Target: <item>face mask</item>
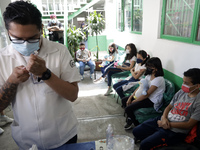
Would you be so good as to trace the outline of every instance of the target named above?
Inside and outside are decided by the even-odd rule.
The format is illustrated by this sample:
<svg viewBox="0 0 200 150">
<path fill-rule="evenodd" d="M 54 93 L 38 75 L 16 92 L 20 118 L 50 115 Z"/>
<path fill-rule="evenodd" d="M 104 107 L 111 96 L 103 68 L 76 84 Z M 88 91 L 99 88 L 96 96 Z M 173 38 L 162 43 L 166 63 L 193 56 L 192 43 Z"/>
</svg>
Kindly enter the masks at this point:
<svg viewBox="0 0 200 150">
<path fill-rule="evenodd" d="M 137 59 L 137 63 L 142 63 L 144 61 L 141 59 Z"/>
<path fill-rule="evenodd" d="M 153 71 L 153 69 L 147 67 L 145 74 L 146 75 L 151 75 Z"/>
<path fill-rule="evenodd" d="M 12 47 L 20 53 L 25 56 L 30 56 L 30 55 L 35 53 L 33 52 L 39 49 L 39 42 L 35 43 L 28 43 L 27 41 L 23 42 L 25 43 L 19 44 L 12 43 Z"/>
<path fill-rule="evenodd" d="M 52 23 L 55 24 L 56 22 L 55 18 L 54 20 L 53 18 Z"/>
<path fill-rule="evenodd" d="M 190 90 L 191 87 L 193 87 L 192 85 L 190 88 L 188 85 L 182 84 L 182 87 L 181 87 L 182 89 L 185 93 L 192 93 L 193 91 L 196 90 L 196 88 L 194 90 L 191 91 Z M 195 85 L 194 85 L 195 86 Z"/>
<path fill-rule="evenodd" d="M 114 51 L 113 50 L 112 46 L 111 48 L 109 48 L 110 51 Z"/>
<path fill-rule="evenodd" d="M 126 54 L 130 54 L 130 52 L 127 48 L 126 50 Z"/>
<path fill-rule="evenodd" d="M 83 51 L 85 49 L 86 48 L 81 48 L 79 49 Z"/>
</svg>

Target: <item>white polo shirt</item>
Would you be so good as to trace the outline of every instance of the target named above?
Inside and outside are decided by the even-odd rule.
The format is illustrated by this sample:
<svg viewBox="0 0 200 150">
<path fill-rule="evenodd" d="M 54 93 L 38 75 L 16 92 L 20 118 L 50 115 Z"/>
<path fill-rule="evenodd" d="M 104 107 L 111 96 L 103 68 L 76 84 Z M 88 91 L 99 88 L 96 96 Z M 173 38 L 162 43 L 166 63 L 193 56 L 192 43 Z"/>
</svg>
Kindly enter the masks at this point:
<svg viewBox="0 0 200 150">
<path fill-rule="evenodd" d="M 58 147 L 62 145 L 77 134 L 77 126 L 78 122 L 74 114 L 71 106 L 71 102 L 67 100 L 60 96 L 54 91 L 45 83 L 38 83 L 34 84 L 31 75 L 28 80 L 18 85 L 17 91 L 16 98 L 12 103 L 14 117 L 14 121 L 11 126 L 12 130 L 12 134 L 13 138 L 20 148 L 26 150 L 30 148 L 33 144 L 37 145 L 38 149 L 50 149 Z M 68 50 L 64 45 L 49 41 L 45 38 L 41 38 L 41 46 L 38 55 L 46 61 L 46 66 L 56 75 L 63 80 L 71 83 L 79 81 L 79 76 L 78 69 L 75 67 L 74 62 Z M 17 66 L 23 65 L 26 66 L 26 62 L 23 56 L 13 49 L 12 44 L 0 50 L 0 86 L 2 86 L 11 74 L 14 68 Z"/>
</svg>

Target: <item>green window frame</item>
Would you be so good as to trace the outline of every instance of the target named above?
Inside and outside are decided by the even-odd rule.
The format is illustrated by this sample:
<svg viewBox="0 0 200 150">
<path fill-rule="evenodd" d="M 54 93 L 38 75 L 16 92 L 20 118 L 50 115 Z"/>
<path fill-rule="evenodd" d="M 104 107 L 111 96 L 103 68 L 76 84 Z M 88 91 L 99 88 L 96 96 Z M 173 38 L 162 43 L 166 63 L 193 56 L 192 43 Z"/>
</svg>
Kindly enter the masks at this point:
<svg viewBox="0 0 200 150">
<path fill-rule="evenodd" d="M 142 34 L 142 30 L 143 16 L 143 0 L 117 0 L 117 21 L 116 26 L 118 30 L 122 32 L 123 31 L 128 31 L 132 33 L 141 34 Z"/>
<path fill-rule="evenodd" d="M 117 12 L 116 18 L 117 16 L 116 21 L 117 19 L 116 24 L 116 26 L 119 31 L 123 31 L 124 29 L 124 25 L 123 24 L 124 20 L 123 22 L 124 16 L 123 18 L 124 14 L 123 11 L 124 13 L 123 8 L 123 4 L 122 0 L 117 0 L 116 4 Z"/>
<path fill-rule="evenodd" d="M 142 30 L 143 18 L 143 0 L 133 0 L 132 3 L 132 13 L 133 11 L 132 16 L 132 33 L 141 34 L 142 34 Z"/>
<path fill-rule="evenodd" d="M 200 0 L 163 0 L 162 16 L 161 21 L 161 33 L 160 37 L 163 39 L 167 39 L 170 40 L 183 42 L 188 43 L 196 44 L 200 45 L 200 18 L 199 20 L 200 14 Z"/>
</svg>

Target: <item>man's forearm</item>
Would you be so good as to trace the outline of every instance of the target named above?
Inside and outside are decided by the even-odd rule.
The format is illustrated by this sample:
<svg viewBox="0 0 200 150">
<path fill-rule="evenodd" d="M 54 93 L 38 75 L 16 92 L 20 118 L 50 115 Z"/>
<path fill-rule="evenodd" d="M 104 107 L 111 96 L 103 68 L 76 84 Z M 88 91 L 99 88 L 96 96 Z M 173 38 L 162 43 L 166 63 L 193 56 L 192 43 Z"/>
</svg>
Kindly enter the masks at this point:
<svg viewBox="0 0 200 150">
<path fill-rule="evenodd" d="M 0 90 L 0 112 L 4 110 L 10 103 L 14 98 L 15 98 L 18 85 L 19 84 L 14 84 L 7 81 L 2 87 Z"/>
</svg>

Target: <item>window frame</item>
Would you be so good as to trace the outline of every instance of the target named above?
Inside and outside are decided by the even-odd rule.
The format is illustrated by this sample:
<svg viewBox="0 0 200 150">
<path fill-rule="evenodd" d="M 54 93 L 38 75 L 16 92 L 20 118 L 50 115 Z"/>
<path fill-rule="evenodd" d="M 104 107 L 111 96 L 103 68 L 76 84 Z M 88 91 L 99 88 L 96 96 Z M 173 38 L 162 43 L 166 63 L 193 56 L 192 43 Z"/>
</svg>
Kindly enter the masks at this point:
<svg viewBox="0 0 200 150">
<path fill-rule="evenodd" d="M 124 6 L 125 8 L 124 3 L 125 0 L 121 0 L 121 12 L 122 10 L 121 17 L 121 23 L 122 21 L 121 25 L 121 29 L 118 29 L 118 24 L 117 26 L 118 22 L 118 16 L 116 16 L 117 20 L 116 18 L 117 22 L 116 20 L 116 26 L 118 31 L 123 32 L 125 31 L 125 13 L 124 10 L 125 12 Z M 134 27 L 133 23 L 133 19 L 134 15 L 133 16 L 134 6 L 134 0 L 132 0 L 131 16 L 131 30 L 130 31 L 126 31 L 127 32 L 137 34 L 142 34 L 142 30 L 141 32 L 139 31 L 133 31 L 133 25 Z M 142 19 L 143 21 L 143 16 Z M 116 8 L 118 9 L 118 7 Z M 117 11 L 118 14 L 118 10 Z M 143 1 L 142 2 L 143 4 Z"/>
<path fill-rule="evenodd" d="M 170 35 L 166 35 L 164 34 L 165 24 L 166 10 L 167 0 L 163 0 L 162 10 L 161 21 L 161 28 L 160 37 L 161 39 L 165 39 L 169 40 L 182 42 L 187 43 L 195 44 L 200 45 L 200 41 L 196 41 L 196 37 L 198 33 L 198 21 L 200 20 L 199 16 L 200 16 L 199 12 L 200 14 L 200 0 L 195 0 L 194 10 L 192 22 L 191 33 L 190 37 L 183 37 Z"/>
</svg>

